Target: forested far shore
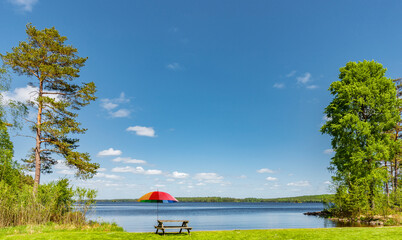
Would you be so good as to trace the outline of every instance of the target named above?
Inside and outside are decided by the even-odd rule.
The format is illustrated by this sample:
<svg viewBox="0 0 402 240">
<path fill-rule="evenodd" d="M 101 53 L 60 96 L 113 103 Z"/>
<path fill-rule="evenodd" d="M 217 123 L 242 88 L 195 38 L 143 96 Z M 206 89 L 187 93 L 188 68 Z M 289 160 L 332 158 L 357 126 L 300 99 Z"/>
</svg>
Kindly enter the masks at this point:
<svg viewBox="0 0 402 240">
<path fill-rule="evenodd" d="M 282 202 L 301 203 L 324 202 L 331 202 L 334 196 L 333 194 L 323 194 L 321 195 L 311 195 L 291 197 L 277 198 L 242 198 L 220 197 L 177 197 L 176 199 L 180 202 Z M 101 199 L 96 201 L 99 203 L 106 202 L 136 202 L 138 199 Z"/>
</svg>

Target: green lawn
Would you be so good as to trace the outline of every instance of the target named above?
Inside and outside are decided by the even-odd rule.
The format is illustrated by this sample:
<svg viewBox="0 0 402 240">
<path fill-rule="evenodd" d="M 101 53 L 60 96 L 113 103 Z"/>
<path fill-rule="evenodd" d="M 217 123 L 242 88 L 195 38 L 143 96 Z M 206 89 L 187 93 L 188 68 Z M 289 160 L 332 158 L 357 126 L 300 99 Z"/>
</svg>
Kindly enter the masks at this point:
<svg viewBox="0 0 402 240">
<path fill-rule="evenodd" d="M 394 240 L 402 239 L 402 227 L 355 228 L 338 228 L 316 229 L 289 229 L 267 230 L 245 230 L 223 231 L 193 231 L 190 236 L 186 234 L 169 234 L 162 236 L 151 233 L 132 233 L 124 232 L 118 227 L 103 227 L 88 229 L 71 229 L 50 225 L 52 226 L 23 227 L 5 228 L 0 230 L 0 239 L 36 240 L 41 239 L 51 240 L 68 239 L 74 240 L 75 239 L 85 240 L 94 239 L 114 239 L 129 240 L 134 239 L 139 240 L 144 239 L 199 239 L 206 240 L 213 239 L 217 240 L 224 239 L 315 239 L 354 239 L 358 240 L 369 239 L 379 239 L 383 240 L 387 239 Z"/>
</svg>

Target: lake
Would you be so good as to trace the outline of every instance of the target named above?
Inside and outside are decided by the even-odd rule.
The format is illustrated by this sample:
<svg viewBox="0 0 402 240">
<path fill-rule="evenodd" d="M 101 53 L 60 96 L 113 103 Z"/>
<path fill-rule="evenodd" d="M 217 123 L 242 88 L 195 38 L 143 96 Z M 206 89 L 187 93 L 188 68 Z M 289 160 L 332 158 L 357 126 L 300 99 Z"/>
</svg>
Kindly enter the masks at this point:
<svg viewBox="0 0 402 240">
<path fill-rule="evenodd" d="M 322 203 L 194 203 L 181 202 L 177 203 L 170 203 L 158 204 L 158 218 L 162 220 L 164 219 L 175 220 L 189 220 L 189 225 L 194 231 L 203 230 L 223 230 L 246 229 L 267 229 L 290 228 L 321 228 L 336 227 L 337 224 L 327 219 L 321 218 L 314 216 L 307 216 L 303 215 L 304 212 L 321 211 L 324 207 Z M 115 222 L 129 232 L 153 232 L 157 217 L 156 203 L 146 203 L 136 202 L 116 203 L 109 202 L 105 203 L 97 203 L 94 209 L 89 215 L 89 219 L 111 222 Z"/>
</svg>

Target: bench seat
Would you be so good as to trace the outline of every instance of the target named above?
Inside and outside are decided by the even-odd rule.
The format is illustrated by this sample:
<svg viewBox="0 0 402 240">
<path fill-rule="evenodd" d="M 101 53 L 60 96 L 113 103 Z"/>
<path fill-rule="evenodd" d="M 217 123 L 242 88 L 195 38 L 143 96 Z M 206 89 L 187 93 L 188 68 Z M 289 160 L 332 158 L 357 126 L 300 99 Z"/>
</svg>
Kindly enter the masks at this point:
<svg viewBox="0 0 402 240">
<path fill-rule="evenodd" d="M 187 229 L 192 230 L 192 227 L 176 226 L 162 226 L 164 227 L 155 226 L 155 228 L 160 229 Z"/>
</svg>

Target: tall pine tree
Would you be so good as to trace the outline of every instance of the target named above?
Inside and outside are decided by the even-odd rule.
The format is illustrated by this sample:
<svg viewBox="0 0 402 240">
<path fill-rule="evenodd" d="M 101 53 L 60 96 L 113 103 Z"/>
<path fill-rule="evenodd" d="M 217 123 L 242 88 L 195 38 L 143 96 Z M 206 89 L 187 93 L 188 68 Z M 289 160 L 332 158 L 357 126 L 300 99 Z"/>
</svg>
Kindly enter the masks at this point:
<svg viewBox="0 0 402 240">
<path fill-rule="evenodd" d="M 30 84 L 37 88 L 37 94 L 34 100 L 29 102 L 30 106 L 36 110 L 36 121 L 29 121 L 34 133 L 35 143 L 32 153 L 26 161 L 28 165 L 35 169 L 34 195 L 40 183 L 40 175 L 44 172 L 51 172 L 51 168 L 55 163 L 54 154 L 62 156 L 68 166 L 77 170 L 76 176 L 83 178 L 91 178 L 99 167 L 98 163 L 92 163 L 89 154 L 77 151 L 79 139 L 71 137 L 71 134 L 82 134 L 86 131 L 76 119 L 79 114 L 75 112 L 96 99 L 95 94 L 96 90 L 94 82 L 77 84 L 75 80 L 79 77 L 80 68 L 84 66 L 87 59 L 77 56 L 77 49 L 70 45 L 65 44 L 67 38 L 63 36 L 54 28 L 39 30 L 30 24 L 25 28 L 29 39 L 21 42 L 9 52 L 2 56 L 4 63 L 9 66 L 17 73 L 31 77 L 36 80 Z"/>
</svg>

